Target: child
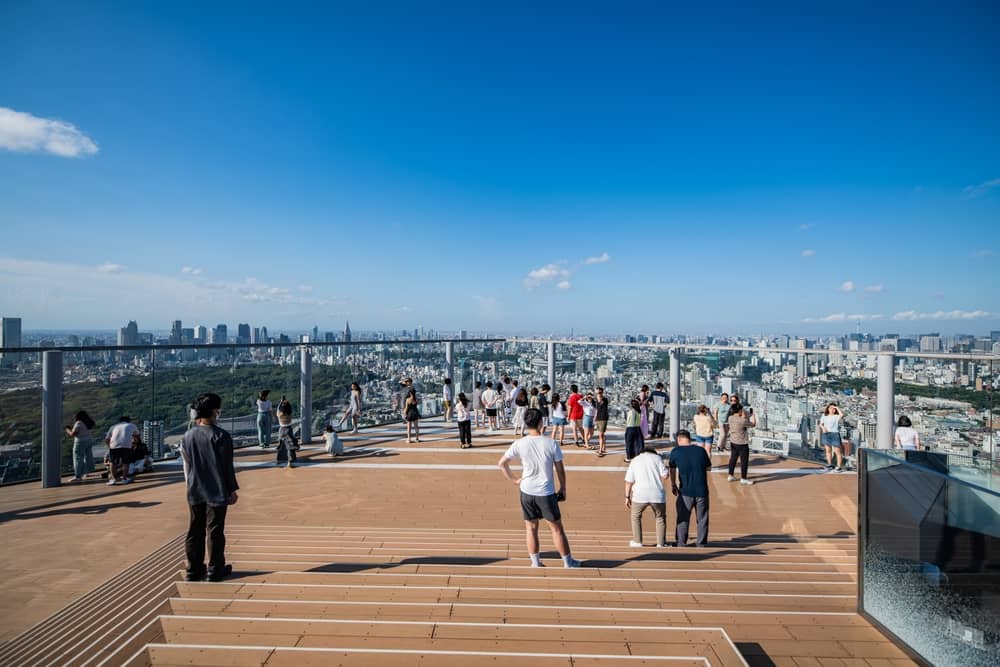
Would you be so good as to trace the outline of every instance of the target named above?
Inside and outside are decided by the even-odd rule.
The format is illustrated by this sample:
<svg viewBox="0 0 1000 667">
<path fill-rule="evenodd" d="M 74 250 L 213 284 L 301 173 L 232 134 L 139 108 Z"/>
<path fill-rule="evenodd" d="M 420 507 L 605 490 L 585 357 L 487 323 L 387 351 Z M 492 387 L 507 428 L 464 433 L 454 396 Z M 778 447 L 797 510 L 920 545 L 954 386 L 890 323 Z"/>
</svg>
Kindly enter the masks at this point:
<svg viewBox="0 0 1000 667">
<path fill-rule="evenodd" d="M 469 407 L 469 401 L 464 393 L 459 392 L 457 402 L 455 408 L 455 414 L 458 424 L 461 448 L 467 448 L 471 447 L 471 415 Z"/>
<path fill-rule="evenodd" d="M 340 456 L 343 452 L 343 447 L 342 442 L 334 429 L 332 425 L 327 425 L 325 429 L 324 436 L 326 443 L 326 452 L 334 457 Z"/>
</svg>

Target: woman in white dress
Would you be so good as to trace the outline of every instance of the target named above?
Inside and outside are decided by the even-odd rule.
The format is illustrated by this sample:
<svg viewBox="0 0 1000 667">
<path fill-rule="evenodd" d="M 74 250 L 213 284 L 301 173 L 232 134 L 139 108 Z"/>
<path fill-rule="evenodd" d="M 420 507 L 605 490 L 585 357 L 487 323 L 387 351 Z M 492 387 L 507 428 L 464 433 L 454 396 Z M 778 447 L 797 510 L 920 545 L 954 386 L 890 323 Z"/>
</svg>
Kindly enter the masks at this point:
<svg viewBox="0 0 1000 667">
<path fill-rule="evenodd" d="M 362 394 L 360 386 L 357 382 L 352 382 L 348 406 L 338 425 L 342 426 L 349 418 L 352 422 L 353 428 L 352 433 L 357 434 L 359 427 L 359 423 L 362 407 Z"/>
<path fill-rule="evenodd" d="M 894 445 L 896 449 L 909 450 L 913 451 L 920 449 L 919 433 L 912 427 L 912 421 L 905 415 L 901 415 L 897 422 L 897 427 L 894 437 Z"/>
</svg>

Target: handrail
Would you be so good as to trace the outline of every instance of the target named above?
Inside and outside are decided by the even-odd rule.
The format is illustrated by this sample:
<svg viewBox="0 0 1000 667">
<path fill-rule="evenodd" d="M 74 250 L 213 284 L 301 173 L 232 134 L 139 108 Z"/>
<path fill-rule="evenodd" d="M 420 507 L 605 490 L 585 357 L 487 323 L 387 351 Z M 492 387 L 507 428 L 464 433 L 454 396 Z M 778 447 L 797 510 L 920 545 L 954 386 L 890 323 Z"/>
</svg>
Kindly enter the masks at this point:
<svg viewBox="0 0 1000 667">
<path fill-rule="evenodd" d="M 123 345 L 77 346 L 16 347 L 0 348 L 0 353 L 39 353 L 49 351 L 75 352 L 128 351 L 200 349 L 266 349 L 278 347 L 298 348 L 302 347 L 357 346 L 385 344 L 426 344 L 455 343 L 489 343 L 506 342 L 505 338 L 467 338 L 463 339 L 399 340 L 373 340 L 324 342 L 320 341 L 273 343 L 169 344 L 159 345 Z"/>
</svg>

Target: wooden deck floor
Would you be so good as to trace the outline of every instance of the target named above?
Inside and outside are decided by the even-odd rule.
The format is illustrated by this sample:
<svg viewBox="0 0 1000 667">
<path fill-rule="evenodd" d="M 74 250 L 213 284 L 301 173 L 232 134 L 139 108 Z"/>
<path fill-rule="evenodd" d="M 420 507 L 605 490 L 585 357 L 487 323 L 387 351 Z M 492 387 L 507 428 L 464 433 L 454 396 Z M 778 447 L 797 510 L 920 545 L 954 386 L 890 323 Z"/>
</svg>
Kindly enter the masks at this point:
<svg viewBox="0 0 1000 667">
<path fill-rule="evenodd" d="M 238 455 L 241 498 L 230 514 L 227 554 L 237 574 L 224 584 L 181 582 L 186 508 L 179 469 L 168 465 L 133 485 L 109 488 L 97 482 L 45 490 L 32 485 L 0 489 L 0 537 L 6 546 L 0 568 L 5 588 L 0 613 L 0 664 L 459 665 L 609 665 L 620 664 L 899 666 L 913 663 L 856 614 L 856 475 L 821 474 L 809 464 L 755 457 L 751 474 L 759 482 L 750 488 L 726 482 L 725 472 L 712 472 L 711 547 L 630 549 L 628 517 L 622 499 L 624 468 L 620 433 L 612 434 L 611 455 L 602 459 L 571 445 L 565 447 L 569 496 L 562 511 L 574 554 L 586 567 L 565 571 L 546 534 L 541 537 L 546 569 L 528 568 L 516 490 L 494 467 L 511 434 L 475 437 L 476 449 L 458 450 L 455 430 L 429 422 L 421 444 L 406 445 L 395 426 L 346 437 L 348 456 L 334 462 L 317 447 L 303 450 L 299 468 L 274 468 L 269 454 L 247 449 Z M 651 516 L 645 525 L 647 545 L 654 541 Z M 668 534 L 675 517 L 668 503 Z"/>
</svg>

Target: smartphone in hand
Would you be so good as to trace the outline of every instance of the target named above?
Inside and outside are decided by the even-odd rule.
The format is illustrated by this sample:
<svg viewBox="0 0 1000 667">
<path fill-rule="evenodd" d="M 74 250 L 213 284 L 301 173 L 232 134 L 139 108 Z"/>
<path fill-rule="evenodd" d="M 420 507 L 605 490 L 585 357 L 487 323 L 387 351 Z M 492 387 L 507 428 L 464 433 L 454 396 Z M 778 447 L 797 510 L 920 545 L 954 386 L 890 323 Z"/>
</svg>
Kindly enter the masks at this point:
<svg viewBox="0 0 1000 667">
<path fill-rule="evenodd" d="M 565 492 L 561 491 L 560 491 L 555 494 L 557 495 L 556 496 L 557 502 L 561 502 L 565 501 L 566 497 Z"/>
</svg>

